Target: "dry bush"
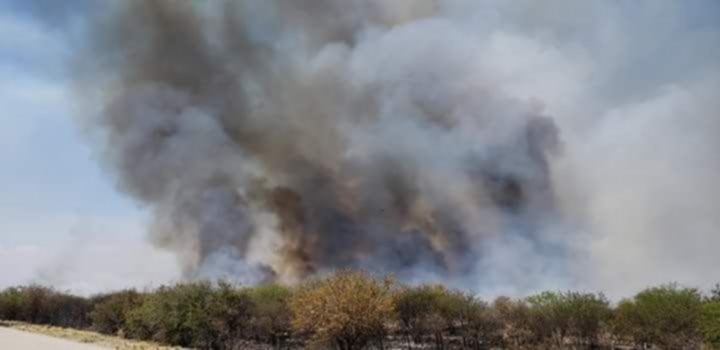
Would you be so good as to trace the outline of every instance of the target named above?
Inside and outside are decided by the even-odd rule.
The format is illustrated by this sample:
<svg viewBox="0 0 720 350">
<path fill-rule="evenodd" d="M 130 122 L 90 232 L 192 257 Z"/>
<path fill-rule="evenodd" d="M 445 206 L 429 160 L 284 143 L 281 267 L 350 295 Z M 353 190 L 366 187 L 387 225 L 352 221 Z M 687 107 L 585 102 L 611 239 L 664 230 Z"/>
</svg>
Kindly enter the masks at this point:
<svg viewBox="0 0 720 350">
<path fill-rule="evenodd" d="M 342 271 L 329 278 L 308 282 L 299 287 L 290 299 L 289 305 L 292 313 L 292 327 L 299 332 L 310 336 L 311 345 L 325 347 L 334 346 L 342 350 L 360 349 L 374 341 L 381 343 L 386 334 L 386 322 L 393 317 L 395 298 L 392 279 L 387 278 L 381 281 L 372 278 L 360 272 Z"/>
<path fill-rule="evenodd" d="M 531 329 L 531 323 L 530 310 L 527 304 L 522 300 L 514 300 L 508 297 L 499 297 L 492 303 L 492 308 L 496 314 L 500 317 L 503 327 L 502 332 L 505 345 L 516 348 L 536 342 L 537 337 L 533 333 Z"/>
</svg>

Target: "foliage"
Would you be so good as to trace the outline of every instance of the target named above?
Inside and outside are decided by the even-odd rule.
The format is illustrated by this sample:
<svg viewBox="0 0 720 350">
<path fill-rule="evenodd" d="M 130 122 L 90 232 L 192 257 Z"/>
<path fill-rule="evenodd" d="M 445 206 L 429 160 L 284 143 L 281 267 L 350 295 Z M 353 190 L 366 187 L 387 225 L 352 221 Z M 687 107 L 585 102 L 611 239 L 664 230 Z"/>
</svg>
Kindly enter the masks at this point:
<svg viewBox="0 0 720 350">
<path fill-rule="evenodd" d="M 497 298 L 493 303 L 492 310 L 497 314 L 501 321 L 502 325 L 505 343 L 513 347 L 518 347 L 533 343 L 537 337 L 532 333 L 531 326 L 531 319 L 530 310 L 527 304 L 524 300 L 514 300 L 510 298 L 502 296 Z"/>
<path fill-rule="evenodd" d="M 568 310 L 568 303 L 564 302 L 562 295 L 554 292 L 543 292 L 543 293 L 526 298 L 530 308 L 530 327 L 537 339 L 541 341 L 551 342 L 558 346 L 562 345 L 562 341 L 569 331 L 571 320 L 570 310 Z"/>
<path fill-rule="evenodd" d="M 502 345 L 503 331 L 504 326 L 502 316 L 497 309 L 489 307 L 486 303 L 471 295 L 465 295 L 465 300 L 460 318 L 461 326 L 461 332 L 464 344 L 477 348 L 491 346 L 498 346 Z"/>
<path fill-rule="evenodd" d="M 566 301 L 569 303 L 569 308 L 571 312 L 571 324 L 570 335 L 576 339 L 582 344 L 593 344 L 597 343 L 599 337 L 612 316 L 612 311 L 608 300 L 603 294 L 569 292 L 565 294 Z"/>
<path fill-rule="evenodd" d="M 269 343 L 281 348 L 283 343 L 289 336 L 291 332 L 291 328 L 290 324 L 291 318 L 290 310 L 288 306 L 288 301 L 292 294 L 290 288 L 275 284 L 268 284 L 249 289 L 248 294 L 253 304 L 251 324 L 251 330 L 252 336 L 262 343 Z"/>
<path fill-rule="evenodd" d="M 94 308 L 89 316 L 92 322 L 92 328 L 97 331 L 104 334 L 114 334 L 121 333 L 125 327 L 128 313 L 142 303 L 142 295 L 134 290 L 125 290 L 122 291 L 98 296 L 94 297 L 95 303 Z"/>
<path fill-rule="evenodd" d="M 182 346 L 206 349 L 220 349 L 231 348 L 242 339 L 242 331 L 249 322 L 251 306 L 251 301 L 247 293 L 224 283 L 214 286 L 206 281 L 196 283 L 178 284 L 171 287 L 162 287 L 145 297 L 142 304 L 128 313 L 127 322 L 127 331 L 129 336 L 145 340 L 150 340 Z"/>
<path fill-rule="evenodd" d="M 668 349 L 698 348 L 702 342 L 711 347 L 720 348 L 720 288 L 716 288 L 704 298 L 695 289 L 681 288 L 673 284 L 647 289 L 611 308 L 603 294 L 572 292 L 545 292 L 523 299 L 498 298 L 490 305 L 471 294 L 437 285 L 406 286 L 398 288 L 391 279 L 378 280 L 359 272 L 341 271 L 334 275 L 292 287 L 271 284 L 252 287 L 241 287 L 225 283 L 194 282 L 171 285 L 140 293 L 130 290 L 84 298 L 38 285 L 8 288 L 0 292 L 0 319 L 83 329 L 88 328 L 104 333 L 198 349 L 227 349 L 248 348 L 252 342 L 271 345 L 275 348 L 309 345 L 325 348 L 358 349 L 372 345 L 383 348 L 385 339 L 411 347 L 444 349 L 517 348 L 547 348 L 610 345 L 601 341 L 618 338 L 622 343 Z"/>
<path fill-rule="evenodd" d="M 212 336 L 206 340 L 206 344 L 213 344 L 215 348 L 235 348 L 238 343 L 249 335 L 246 334 L 252 315 L 253 303 L 246 290 L 239 289 L 235 288 L 229 284 L 220 282 L 215 292 L 211 294 L 209 304 L 206 310 L 210 319 L 211 324 Z"/>
<path fill-rule="evenodd" d="M 23 298 L 22 291 L 21 287 L 13 287 L 4 290 L 0 294 L 0 319 L 9 320 L 21 320 L 21 314 Z"/>
<path fill-rule="evenodd" d="M 494 338 L 492 332 L 492 325 L 485 323 L 487 314 L 484 312 L 485 304 L 472 295 L 456 290 L 449 290 L 441 286 L 434 286 L 429 289 L 434 297 L 430 305 L 432 309 L 429 328 L 434 336 L 436 348 L 442 349 L 447 346 L 444 336 L 460 336 L 464 346 L 473 343 L 478 346 L 482 343 L 488 343 Z"/>
<path fill-rule="evenodd" d="M 436 348 L 446 348 L 446 336 L 459 336 L 466 347 L 477 347 L 501 343 L 503 325 L 500 315 L 486 304 L 471 294 L 455 290 L 449 290 L 439 285 L 423 285 L 416 287 L 405 287 L 398 294 L 395 306 L 396 316 L 409 347 L 412 341 L 416 343 L 423 343 L 425 336 L 431 336 Z"/>
<path fill-rule="evenodd" d="M 395 306 L 396 314 L 401 326 L 409 341 L 411 339 L 417 342 L 421 342 L 424 335 L 431 334 L 435 334 L 439 331 L 442 331 L 442 325 L 438 326 L 438 316 L 437 307 L 439 296 L 443 291 L 440 287 L 428 286 L 419 286 L 421 287 L 410 288 L 406 287 L 398 293 Z"/>
<path fill-rule="evenodd" d="M 43 324 L 67 327 L 86 327 L 89 323 L 87 314 L 91 307 L 90 302 L 84 298 L 59 292 L 51 288 L 35 285 L 30 286 L 9 288 L 0 293 L 0 318 L 39 324 Z"/>
<path fill-rule="evenodd" d="M 128 313 L 128 333 L 130 337 L 167 343 L 188 347 L 201 347 L 208 348 L 212 346 L 209 342 L 211 338 L 217 337 L 212 328 L 208 311 L 213 287 L 208 283 L 188 283 L 168 287 L 163 286 L 153 293 L 146 296 L 140 306 Z"/>
<path fill-rule="evenodd" d="M 720 300 L 715 301 L 708 301 L 703 304 L 700 321 L 700 329 L 705 342 L 714 349 L 720 349 Z"/>
<path fill-rule="evenodd" d="M 624 300 L 618 306 L 615 313 L 614 327 L 616 334 L 630 337 L 636 344 L 653 344 L 663 348 L 681 349 L 686 348 L 696 348 L 699 341 L 699 323 L 702 306 L 701 296 L 696 289 L 681 288 L 674 284 L 671 284 L 647 289 L 639 293 L 631 300 Z"/>
<path fill-rule="evenodd" d="M 386 322 L 391 319 L 394 309 L 394 300 L 393 281 L 388 278 L 382 281 L 371 278 L 361 272 L 341 271 L 331 277 L 306 283 L 298 288 L 290 299 L 289 306 L 292 313 L 292 325 L 295 330 L 309 335 L 312 343 L 319 346 L 334 346 L 343 350 L 360 349 L 373 340 L 382 341 L 386 332 Z"/>
<path fill-rule="evenodd" d="M 542 341 L 551 342 L 560 347 L 569 338 L 573 339 L 574 343 L 585 344 L 594 344 L 598 338 L 601 328 L 610 316 L 609 301 L 601 294 L 570 292 L 563 293 L 549 292 L 544 292 L 526 299 L 530 306 L 530 327 L 534 334 Z"/>
</svg>

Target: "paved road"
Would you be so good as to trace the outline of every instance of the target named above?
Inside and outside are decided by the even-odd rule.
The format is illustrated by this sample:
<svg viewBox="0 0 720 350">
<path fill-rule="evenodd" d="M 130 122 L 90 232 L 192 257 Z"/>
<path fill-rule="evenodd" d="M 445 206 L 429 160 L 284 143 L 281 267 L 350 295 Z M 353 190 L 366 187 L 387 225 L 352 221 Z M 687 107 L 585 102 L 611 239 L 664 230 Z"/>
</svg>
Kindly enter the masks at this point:
<svg viewBox="0 0 720 350">
<path fill-rule="evenodd" d="M 78 343 L 58 338 L 6 328 L 0 326 L 0 349 L 5 350 L 93 350 L 107 350 L 107 348 L 100 347 L 93 345 Z"/>
</svg>

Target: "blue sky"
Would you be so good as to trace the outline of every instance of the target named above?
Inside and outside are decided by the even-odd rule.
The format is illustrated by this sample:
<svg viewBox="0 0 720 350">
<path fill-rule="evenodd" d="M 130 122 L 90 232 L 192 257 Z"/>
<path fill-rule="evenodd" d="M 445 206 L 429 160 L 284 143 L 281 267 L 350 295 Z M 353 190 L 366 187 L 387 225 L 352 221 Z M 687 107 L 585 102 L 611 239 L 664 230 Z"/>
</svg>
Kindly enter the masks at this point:
<svg viewBox="0 0 720 350">
<path fill-rule="evenodd" d="M 85 136 L 74 121 L 75 115 L 69 84 L 68 60 L 81 43 L 83 19 L 79 10 L 85 1 L 4 1 L 0 3 L 0 116 L 0 236 L 0 287 L 31 281 L 54 284 L 61 288 L 70 288 L 80 291 L 121 286 L 125 282 L 143 283 L 149 276 L 160 279 L 173 276 L 174 263 L 169 257 L 154 251 L 144 243 L 142 226 L 143 216 L 140 207 L 116 191 L 111 177 L 105 175 L 95 158 Z M 143 262 L 154 263 L 154 267 L 126 267 L 118 261 L 141 257 L 137 250 L 145 251 Z M 106 271 L 88 270 L 85 263 L 106 264 Z M 55 272 L 54 268 L 63 264 L 72 264 L 61 275 Z M 108 262 L 98 261 L 98 252 L 115 252 L 104 259 Z M 112 276 L 120 273 L 128 282 Z"/>
</svg>

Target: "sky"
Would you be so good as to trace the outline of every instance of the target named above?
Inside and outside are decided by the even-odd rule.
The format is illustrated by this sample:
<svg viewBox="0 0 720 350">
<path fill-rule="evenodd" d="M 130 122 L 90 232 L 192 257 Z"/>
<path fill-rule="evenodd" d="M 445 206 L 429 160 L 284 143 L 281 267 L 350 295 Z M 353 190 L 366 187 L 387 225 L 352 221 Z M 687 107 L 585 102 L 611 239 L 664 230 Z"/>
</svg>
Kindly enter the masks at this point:
<svg viewBox="0 0 720 350">
<path fill-rule="evenodd" d="M 519 98 L 537 99 L 561 127 L 566 147 L 563 159 L 553 165 L 556 181 L 563 184 L 559 196 L 563 211 L 577 220 L 581 232 L 574 241 L 582 255 L 574 262 L 593 277 L 578 283 L 579 288 L 609 291 L 610 296 L 625 296 L 648 285 L 675 281 L 704 288 L 719 281 L 720 193 L 716 181 L 720 174 L 720 121 L 720 1 L 704 0 L 682 2 L 649 1 L 590 3 L 553 0 L 540 7 L 535 1 L 447 1 L 447 15 L 484 38 L 478 43 L 487 69 L 504 90 Z M 180 278 L 175 256 L 152 247 L 145 238 L 148 209 L 119 190 L 114 176 L 105 168 L 78 119 L 77 95 L 71 84 L 70 61 L 82 47 L 88 18 L 94 13 L 89 1 L 0 0 L 0 213 L 0 287 L 35 282 L 86 294 L 131 286 L 146 287 Z M 481 13 L 479 25 L 467 18 Z M 522 258 L 497 256 L 497 260 Z M 478 11 L 475 6 L 492 11 Z"/>
<path fill-rule="evenodd" d="M 33 282 L 48 284 L 82 293 L 87 293 L 135 285 L 141 287 L 176 278 L 177 273 L 173 257 L 150 247 L 143 238 L 143 211 L 137 204 L 117 192 L 113 181 L 100 166 L 83 132 L 74 119 L 74 101 L 69 84 L 68 60 L 81 44 L 77 39 L 82 27 L 81 1 L 13 1 L 1 0 L 0 5 L 0 106 L 2 106 L 0 136 L 0 258 L 0 287 Z"/>
</svg>

